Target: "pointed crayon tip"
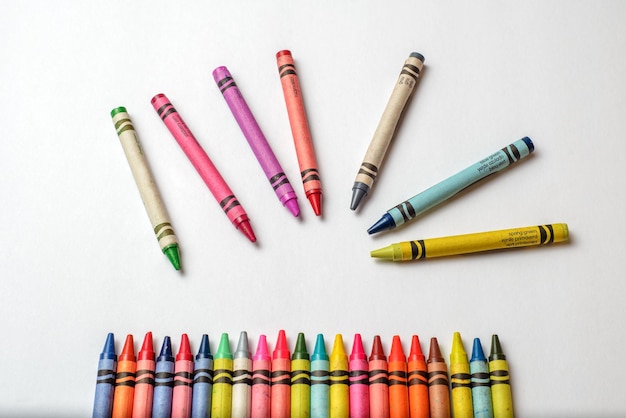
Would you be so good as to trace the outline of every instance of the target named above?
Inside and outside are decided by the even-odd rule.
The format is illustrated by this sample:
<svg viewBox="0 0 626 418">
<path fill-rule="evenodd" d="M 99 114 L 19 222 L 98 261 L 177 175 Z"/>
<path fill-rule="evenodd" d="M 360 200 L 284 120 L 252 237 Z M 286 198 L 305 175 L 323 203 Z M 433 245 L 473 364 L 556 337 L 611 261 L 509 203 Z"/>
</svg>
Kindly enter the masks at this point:
<svg viewBox="0 0 626 418">
<path fill-rule="evenodd" d="M 171 343 L 171 339 L 169 336 L 165 336 L 162 345 L 159 356 L 157 360 L 160 361 L 174 361 Z"/>
<path fill-rule="evenodd" d="M 268 347 L 267 342 L 266 335 L 260 334 L 255 354 L 254 355 L 253 360 L 268 360 L 271 358 L 270 356 Z"/>
<path fill-rule="evenodd" d="M 441 353 L 439 345 L 436 337 L 432 337 L 430 341 L 430 345 L 429 354 L 427 362 L 429 363 L 434 362 L 440 362 L 445 361 Z"/>
<path fill-rule="evenodd" d="M 252 228 L 249 221 L 245 220 L 239 224 L 237 228 L 253 243 L 256 242 L 256 237 Z"/>
<path fill-rule="evenodd" d="M 331 357 L 339 356 L 343 357 L 345 356 L 347 357 L 345 350 L 342 334 L 336 334 L 334 341 L 333 347 L 331 353 Z"/>
<path fill-rule="evenodd" d="M 386 356 L 385 356 L 380 336 L 376 335 L 374 338 L 372 346 L 372 350 L 369 359 L 369 361 L 380 360 L 386 360 Z"/>
<path fill-rule="evenodd" d="M 406 361 L 405 353 L 404 353 L 401 341 L 399 335 L 393 336 L 389 357 L 388 356 L 389 361 Z"/>
<path fill-rule="evenodd" d="M 317 334 L 316 341 L 313 353 L 310 361 L 320 360 L 324 360 L 328 361 L 329 359 L 325 346 L 325 342 L 324 339 L 323 334 Z"/>
<path fill-rule="evenodd" d="M 305 335 L 302 332 L 298 334 L 296 345 L 292 356 L 292 360 L 302 359 L 309 360 L 309 356 L 306 345 Z"/>
<path fill-rule="evenodd" d="M 494 334 L 493 336 L 492 334 L 491 348 L 489 358 L 490 361 L 497 360 L 506 360 L 506 357 L 503 352 L 498 335 Z"/>
<path fill-rule="evenodd" d="M 367 195 L 369 191 L 369 187 L 365 184 L 360 182 L 355 182 L 352 189 L 352 195 L 350 207 L 351 210 L 356 210 L 363 198 Z"/>
<path fill-rule="evenodd" d="M 167 247 L 163 248 L 163 252 L 167 257 L 173 266 L 177 271 L 181 270 L 180 254 L 178 245 L 174 244 Z"/>
<path fill-rule="evenodd" d="M 284 204 L 284 206 L 291 212 L 294 217 L 298 217 L 300 213 L 300 209 L 296 198 L 294 198 L 287 200 Z"/>
<path fill-rule="evenodd" d="M 210 349 L 209 339 L 207 334 L 203 334 L 201 340 L 201 342 L 199 348 L 198 353 L 196 356 L 196 360 L 203 359 L 213 359 Z"/>
<path fill-rule="evenodd" d="M 307 197 L 311 205 L 316 216 L 321 216 L 322 210 L 322 193 L 318 193 L 314 192 L 310 194 Z"/>
<path fill-rule="evenodd" d="M 103 349 L 102 353 L 100 355 L 100 359 L 102 360 L 107 359 L 111 359 L 116 360 L 117 358 L 115 351 L 114 334 L 112 333 L 108 333 Z"/>
<path fill-rule="evenodd" d="M 363 346 L 361 334 L 355 333 L 352 349 L 350 356 L 350 360 L 367 360 L 367 356 L 365 352 Z"/>
<path fill-rule="evenodd" d="M 249 349 L 248 339 L 246 331 L 241 331 L 236 350 L 234 354 L 234 358 L 250 358 L 251 356 Z"/>
<path fill-rule="evenodd" d="M 229 337 L 227 333 L 222 333 L 221 336 L 220 341 L 217 352 L 216 351 L 215 358 L 218 359 L 222 358 L 231 359 L 233 358 L 230 348 Z"/>
<path fill-rule="evenodd" d="M 389 246 L 370 251 L 370 256 L 373 258 L 378 258 L 388 260 L 394 260 L 394 253 L 393 246 Z"/>
<path fill-rule="evenodd" d="M 193 355 L 191 351 L 188 336 L 187 334 L 181 334 L 181 341 L 178 353 L 176 356 L 176 361 L 184 360 L 187 361 L 193 360 Z"/>
<path fill-rule="evenodd" d="M 471 359 L 470 361 L 486 361 L 485 355 L 484 354 L 481 343 L 479 338 L 474 338 Z"/>
<path fill-rule="evenodd" d="M 453 337 L 450 353 L 450 360 L 451 364 L 454 363 L 467 363 L 467 355 L 462 342 L 461 336 L 459 332 L 454 332 Z"/>
<path fill-rule="evenodd" d="M 153 345 L 153 338 L 151 332 L 146 332 L 142 345 L 137 357 L 137 360 L 149 360 L 154 361 L 155 355 Z"/>
<path fill-rule="evenodd" d="M 276 345 L 272 357 L 274 359 L 290 359 L 290 354 L 286 338 L 285 330 L 280 330 L 278 336 Z"/>
<path fill-rule="evenodd" d="M 408 360 L 411 361 L 424 361 L 425 357 L 422 351 L 420 343 L 419 338 L 417 335 L 413 335 L 411 345 L 410 352 Z"/>
<path fill-rule="evenodd" d="M 128 334 L 125 341 L 122 351 L 119 356 L 119 361 L 123 361 L 127 360 L 131 361 L 135 361 L 134 348 L 134 343 L 133 336 L 132 334 Z"/>
<path fill-rule="evenodd" d="M 371 235 L 385 230 L 389 230 L 395 228 L 396 224 L 392 217 L 386 212 L 376 223 L 366 231 Z"/>
</svg>

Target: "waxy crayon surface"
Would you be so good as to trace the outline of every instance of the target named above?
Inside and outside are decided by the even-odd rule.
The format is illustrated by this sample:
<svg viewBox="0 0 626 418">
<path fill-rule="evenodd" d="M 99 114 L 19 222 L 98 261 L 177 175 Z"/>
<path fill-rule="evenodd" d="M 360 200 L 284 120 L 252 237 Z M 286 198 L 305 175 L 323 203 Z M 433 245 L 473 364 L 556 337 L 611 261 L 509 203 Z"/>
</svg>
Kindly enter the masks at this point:
<svg viewBox="0 0 626 418">
<path fill-rule="evenodd" d="M 291 406 L 290 396 L 291 368 L 290 352 L 287 343 L 286 336 L 284 330 L 280 330 L 278 336 L 276 346 L 272 354 L 271 392 L 271 418 L 285 418 L 289 417 Z"/>
<path fill-rule="evenodd" d="M 428 373 L 425 358 L 421 348 L 418 335 L 413 335 L 407 364 L 409 400 L 409 414 L 410 418 L 428 418 L 430 415 L 428 385 Z"/>
<path fill-rule="evenodd" d="M 119 356 L 117 368 L 114 397 L 113 402 L 112 416 L 118 418 L 131 418 L 133 405 L 136 367 L 136 360 L 134 352 L 134 344 L 133 337 L 130 333 L 126 338 L 122 351 Z"/>
<path fill-rule="evenodd" d="M 371 418 L 387 418 L 390 416 L 389 393 L 388 364 L 383 348 L 380 336 L 376 335 L 373 341 L 371 354 L 369 358 L 369 373 L 370 413 Z"/>
<path fill-rule="evenodd" d="M 176 356 L 174 376 L 172 400 L 172 418 L 187 418 L 191 416 L 192 400 L 192 394 L 194 358 L 190 348 L 189 340 L 187 334 L 182 334 L 180 347 Z"/>
<path fill-rule="evenodd" d="M 329 388 L 330 382 L 329 361 L 329 357 L 326 350 L 323 334 L 317 334 L 316 341 L 313 353 L 311 357 L 311 418 L 329 418 Z"/>
<path fill-rule="evenodd" d="M 233 367 L 233 357 L 230 348 L 228 333 L 222 333 L 217 351 L 214 357 L 214 378 L 212 390 L 212 399 L 211 418 L 231 418 L 232 414 L 232 389 Z"/>
<path fill-rule="evenodd" d="M 349 368 L 348 359 L 341 334 L 337 334 L 334 341 L 333 348 L 329 357 L 330 363 L 330 418 L 345 418 L 349 417 Z"/>
<path fill-rule="evenodd" d="M 252 378 L 251 401 L 251 418 L 269 418 L 271 405 L 270 400 L 270 390 L 271 358 L 267 344 L 267 340 L 265 335 L 260 335 L 255 353 L 252 360 Z"/>
<path fill-rule="evenodd" d="M 104 346 L 99 358 L 93 409 L 92 418 L 107 418 L 111 416 L 115 386 L 115 380 L 117 365 L 117 356 L 115 352 L 114 337 L 114 333 L 108 333 Z"/>
<path fill-rule="evenodd" d="M 472 399 L 474 418 L 493 418 L 493 411 L 491 391 L 489 369 L 488 363 L 483 351 L 481 343 L 479 338 L 475 338 L 473 342 L 473 347 L 470 362 L 470 367 L 472 394 Z"/>
<path fill-rule="evenodd" d="M 360 334 L 355 334 L 351 353 L 349 359 L 349 406 L 351 418 L 367 418 L 370 416 L 369 411 L 369 367 L 366 354 L 363 347 L 362 339 Z"/>
<path fill-rule="evenodd" d="M 508 363 L 502 349 L 498 335 L 493 334 L 492 338 L 489 359 L 489 368 L 491 388 L 494 418 L 509 418 L 514 417 L 514 413 L 513 406 Z"/>
<path fill-rule="evenodd" d="M 192 418 L 209 418 L 211 410 L 211 403 L 213 379 L 213 356 L 210 350 L 209 338 L 207 334 L 203 334 L 198 352 L 195 358 L 194 365 L 193 383 L 192 390 Z"/>
<path fill-rule="evenodd" d="M 134 395 L 132 418 L 150 418 L 152 414 L 153 395 L 155 380 L 155 355 L 153 345 L 152 333 L 148 332 L 145 336 L 140 350 L 137 356 L 136 377 Z"/>
<path fill-rule="evenodd" d="M 153 401 L 152 414 L 153 418 L 167 418 L 171 417 L 172 401 L 175 361 L 172 350 L 171 341 L 170 336 L 165 336 L 159 355 L 156 360 L 155 377 L 155 385 L 153 395 Z"/>
<path fill-rule="evenodd" d="M 474 415 L 472 401 L 471 380 L 469 363 L 467 357 L 460 334 L 456 331 L 453 336 L 450 358 L 450 376 L 451 388 L 452 410 L 454 417 L 463 418 L 472 418 Z"/>
</svg>

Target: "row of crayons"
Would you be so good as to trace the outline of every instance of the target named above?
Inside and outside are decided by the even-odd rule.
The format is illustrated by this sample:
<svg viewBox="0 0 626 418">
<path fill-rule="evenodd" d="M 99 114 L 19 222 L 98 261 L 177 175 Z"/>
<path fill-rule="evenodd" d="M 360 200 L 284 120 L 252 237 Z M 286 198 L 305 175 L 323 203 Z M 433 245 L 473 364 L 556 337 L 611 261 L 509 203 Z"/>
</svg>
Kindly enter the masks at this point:
<svg viewBox="0 0 626 418">
<path fill-rule="evenodd" d="M 351 354 L 347 355 L 341 333 L 336 335 L 331 353 L 327 354 L 323 335 L 318 333 L 313 353 L 309 355 L 304 334 L 299 332 L 293 354 L 289 350 L 285 332 L 280 330 L 272 356 L 265 335 L 260 335 L 254 356 L 249 350 L 247 332 L 241 332 L 236 349 L 232 354 L 228 334 L 222 333 L 216 354 L 211 353 L 208 336 L 203 334 L 198 352 L 194 359 L 187 334 L 182 335 L 178 354 L 174 358 L 170 338 L 165 336 L 159 356 L 155 359 L 152 334 L 148 331 L 136 358 L 132 334 L 128 335 L 118 360 L 116 354 L 113 334 L 108 335 L 99 361 L 93 414 L 93 418 L 167 418 L 207 418 L 345 418 L 514 417 L 508 365 L 497 334 L 492 336 L 490 356 L 486 359 L 479 338 L 474 339 L 471 357 L 469 361 L 459 332 L 453 334 L 450 358 L 450 374 L 436 338 L 431 338 L 428 359 L 423 354 L 418 336 L 413 334 L 409 354 L 407 359 L 399 335 L 393 337 L 389 355 L 385 355 L 380 337 L 375 335 L 368 360 L 360 334 L 355 334 Z"/>
</svg>

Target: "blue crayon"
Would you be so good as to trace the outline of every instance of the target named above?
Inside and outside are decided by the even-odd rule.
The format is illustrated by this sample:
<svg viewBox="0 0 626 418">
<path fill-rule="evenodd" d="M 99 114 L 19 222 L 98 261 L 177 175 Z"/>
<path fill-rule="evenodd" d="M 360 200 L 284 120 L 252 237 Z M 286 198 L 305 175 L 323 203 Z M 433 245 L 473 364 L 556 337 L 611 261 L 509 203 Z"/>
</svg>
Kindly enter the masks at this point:
<svg viewBox="0 0 626 418">
<path fill-rule="evenodd" d="M 494 418 L 491 393 L 489 368 L 488 363 L 483 351 L 479 338 L 475 338 L 473 342 L 473 347 L 470 362 L 470 367 L 473 409 L 475 418 Z"/>
<path fill-rule="evenodd" d="M 210 417 L 213 376 L 213 357 L 210 350 L 209 339 L 205 333 L 202 337 L 198 353 L 195 358 L 194 367 L 193 393 L 192 400 L 192 409 L 191 418 L 206 418 Z"/>
<path fill-rule="evenodd" d="M 161 350 L 156 362 L 155 373 L 155 384 L 153 398 L 152 418 L 168 418 L 171 416 L 173 384 L 174 378 L 175 359 L 172 352 L 171 341 L 170 336 L 165 336 Z"/>
<path fill-rule="evenodd" d="M 99 358 L 93 411 L 92 418 L 111 418 L 115 381 L 116 377 L 117 357 L 114 344 L 114 333 L 108 333 L 103 350 Z"/>
<path fill-rule="evenodd" d="M 323 334 L 318 334 L 316 340 L 314 350 L 311 356 L 311 378 L 310 401 L 310 408 L 311 418 L 328 418 L 330 413 L 329 404 L 329 387 L 330 383 L 329 364 L 329 357 L 326 351 Z"/>
<path fill-rule="evenodd" d="M 534 145 L 530 138 L 524 137 L 456 174 L 388 210 L 375 224 L 368 229 L 368 234 L 374 234 L 386 230 L 391 230 L 413 219 L 447 200 L 473 184 L 512 165 L 532 153 L 534 149 Z"/>
</svg>

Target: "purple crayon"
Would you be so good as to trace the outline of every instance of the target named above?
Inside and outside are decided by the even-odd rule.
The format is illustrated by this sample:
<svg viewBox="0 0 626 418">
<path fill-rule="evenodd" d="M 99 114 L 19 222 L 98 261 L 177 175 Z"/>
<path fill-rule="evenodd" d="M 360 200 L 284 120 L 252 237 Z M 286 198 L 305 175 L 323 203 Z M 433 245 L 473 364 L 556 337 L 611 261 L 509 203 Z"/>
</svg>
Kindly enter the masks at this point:
<svg viewBox="0 0 626 418">
<path fill-rule="evenodd" d="M 296 218 L 300 212 L 296 195 L 288 179 L 243 97 L 226 66 L 220 66 L 213 71 L 213 77 L 243 133 L 254 153 L 279 200 Z"/>
</svg>

